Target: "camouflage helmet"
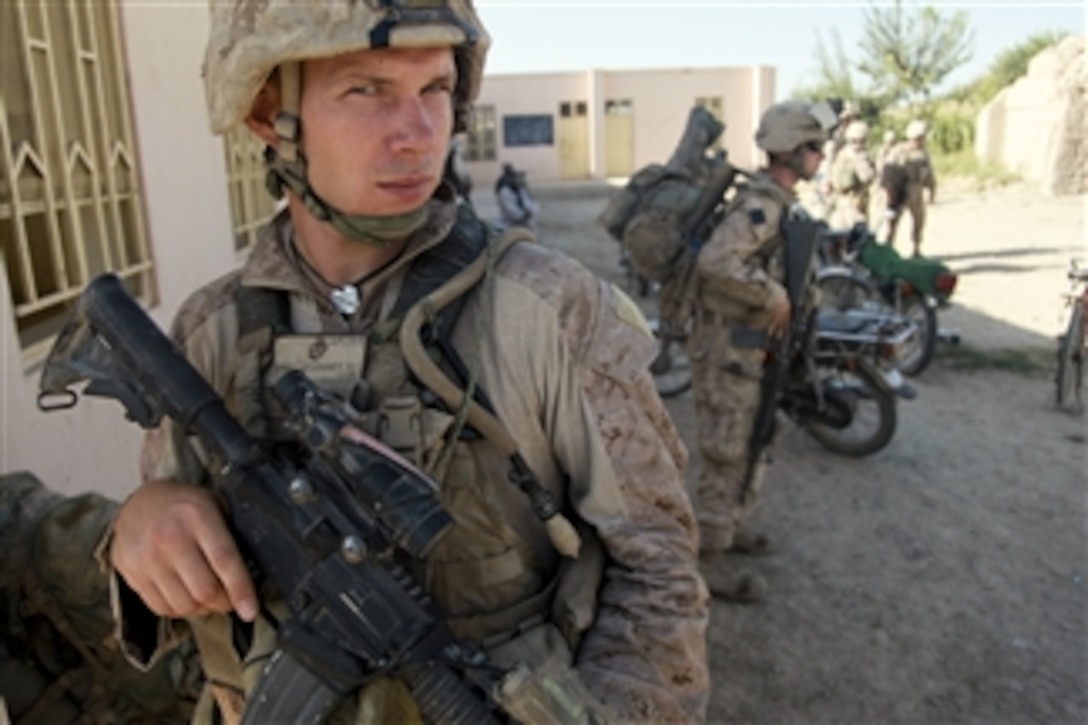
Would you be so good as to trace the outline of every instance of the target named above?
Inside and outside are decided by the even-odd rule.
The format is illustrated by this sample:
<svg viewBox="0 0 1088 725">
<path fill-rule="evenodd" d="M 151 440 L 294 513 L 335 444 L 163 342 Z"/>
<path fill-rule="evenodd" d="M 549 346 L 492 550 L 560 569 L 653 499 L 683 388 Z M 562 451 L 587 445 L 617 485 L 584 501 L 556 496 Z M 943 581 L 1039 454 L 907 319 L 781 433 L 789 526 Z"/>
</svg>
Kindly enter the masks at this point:
<svg viewBox="0 0 1088 725">
<path fill-rule="evenodd" d="M 210 0 L 211 26 L 203 70 L 206 98 L 212 131 L 225 134 L 245 118 L 261 88 L 272 71 L 283 63 L 330 56 L 371 48 L 417 48 L 443 46 L 454 46 L 459 79 L 455 91 L 455 115 L 461 120 L 478 93 L 490 40 L 473 7 L 471 0 Z"/>
<path fill-rule="evenodd" d="M 864 121 L 852 121 L 847 127 L 844 134 L 845 140 L 849 142 L 862 142 L 868 139 L 869 127 Z"/>
<path fill-rule="evenodd" d="M 835 124 L 837 120 L 833 111 L 826 103 L 812 103 L 801 101 L 784 101 L 771 106 L 762 115 L 755 137 L 756 145 L 768 153 L 788 153 L 809 142 L 823 143 L 828 137 L 828 132 Z"/>
<path fill-rule="evenodd" d="M 915 119 L 908 124 L 905 133 L 905 137 L 908 139 L 918 139 L 924 137 L 928 131 L 928 127 L 925 121 L 920 119 Z"/>
</svg>

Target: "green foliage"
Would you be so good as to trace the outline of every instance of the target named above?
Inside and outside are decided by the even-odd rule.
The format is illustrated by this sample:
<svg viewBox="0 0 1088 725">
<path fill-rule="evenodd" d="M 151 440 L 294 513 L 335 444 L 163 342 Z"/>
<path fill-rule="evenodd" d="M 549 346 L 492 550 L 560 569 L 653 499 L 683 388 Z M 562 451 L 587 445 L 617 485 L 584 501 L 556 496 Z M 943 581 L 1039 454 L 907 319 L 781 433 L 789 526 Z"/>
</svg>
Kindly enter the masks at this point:
<svg viewBox="0 0 1088 725">
<path fill-rule="evenodd" d="M 1057 43 L 1065 37 L 1067 33 L 1047 32 L 1031 36 L 1026 40 L 1000 53 L 991 65 L 987 74 L 977 81 L 971 99 L 980 105 L 984 105 L 1002 90 L 1026 74 L 1029 62 L 1041 51 Z"/>
<path fill-rule="evenodd" d="M 963 344 L 938 348 L 938 360 L 955 370 L 967 371 L 996 370 L 1020 374 L 1028 374 L 1044 372 L 1053 366 L 1053 350 L 1038 348 L 1015 348 L 983 349 Z"/>
<path fill-rule="evenodd" d="M 856 67 L 869 78 L 877 91 L 890 97 L 894 101 L 906 100 L 915 103 L 928 99 L 932 88 L 971 58 L 975 32 L 968 27 L 967 12 L 959 10 L 946 17 L 929 5 L 910 13 L 905 12 L 901 0 L 897 0 L 892 7 L 871 6 L 865 11 L 859 49 L 863 57 Z"/>
<path fill-rule="evenodd" d="M 971 148 L 947 154 L 935 153 L 930 156 L 938 180 L 953 177 L 969 181 L 976 190 L 1007 185 L 1016 181 L 1020 178 L 996 162 L 979 160 Z"/>
<path fill-rule="evenodd" d="M 831 47 L 825 45 L 823 37 L 817 32 L 817 45 L 815 55 L 818 82 L 809 90 L 811 100 L 831 98 L 854 99 L 859 95 L 853 76 L 850 63 L 843 46 L 841 36 L 837 30 L 832 30 Z"/>
<path fill-rule="evenodd" d="M 945 154 L 951 154 L 964 151 L 972 151 L 974 139 L 974 118 L 961 113 L 937 114 L 929 120 L 930 128 L 928 136 L 928 145 L 932 153 Z"/>
</svg>

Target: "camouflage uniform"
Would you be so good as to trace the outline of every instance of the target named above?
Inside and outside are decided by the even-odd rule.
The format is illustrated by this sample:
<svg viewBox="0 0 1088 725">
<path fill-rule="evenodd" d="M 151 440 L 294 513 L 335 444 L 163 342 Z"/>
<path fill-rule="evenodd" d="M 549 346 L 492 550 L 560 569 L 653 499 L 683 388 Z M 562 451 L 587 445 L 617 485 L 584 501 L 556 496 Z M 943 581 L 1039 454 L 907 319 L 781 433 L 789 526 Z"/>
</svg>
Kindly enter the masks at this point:
<svg viewBox="0 0 1088 725">
<path fill-rule="evenodd" d="M 788 298 L 783 282 L 781 222 L 796 197 L 762 172 L 739 193 L 726 216 L 699 253 L 696 268 L 697 287 L 695 324 L 689 347 L 698 427 L 698 440 L 702 466 L 693 495 L 703 550 L 712 551 L 728 549 L 755 502 L 762 481 L 763 465 L 757 464 L 750 482 L 744 482 L 755 415 L 759 407 L 764 349 L 739 348 L 730 340 L 733 329 L 766 328 L 768 312 Z"/>
<path fill-rule="evenodd" d="M 912 143 L 911 138 L 923 138 L 925 133 L 924 125 L 912 128 L 914 122 L 908 126 L 908 139 L 895 147 L 890 154 L 887 162 L 888 166 L 897 166 L 903 170 L 906 182 L 905 195 L 901 207 L 889 210 L 889 226 L 886 237 L 893 244 L 903 208 L 910 212 L 912 222 L 911 238 L 916 256 L 920 252 L 925 222 L 925 204 L 924 193 L 927 189 L 931 195 L 935 192 L 936 180 L 929 154 L 924 145 Z"/>
<path fill-rule="evenodd" d="M 15 473 L 0 477 L 0 707 L 0 722 L 4 722 L 4 704 L 13 723 L 183 723 L 189 721 L 200 686 L 200 667 L 190 647 L 180 649 L 146 673 L 133 668 L 119 655 L 111 637 L 113 626 L 108 594 L 108 579 L 90 555 L 106 531 L 119 504 L 93 493 L 68 498 L 48 490 L 30 473 Z"/>
<path fill-rule="evenodd" d="M 859 222 L 867 222 L 871 184 L 876 175 L 876 171 L 862 140 L 852 140 L 837 154 L 831 168 L 830 177 L 833 193 L 833 209 L 829 222 L 832 227 L 850 227 Z"/>
<path fill-rule="evenodd" d="M 507 462 L 487 440 L 457 443 L 448 471 L 431 471 L 442 480 L 442 496 L 457 525 L 422 567 L 423 580 L 456 636 L 483 643 L 495 664 L 560 662 L 622 719 L 649 722 L 703 720 L 709 693 L 705 654 L 706 588 L 696 568 L 696 524 L 681 482 L 686 453 L 646 371 L 656 349 L 639 312 L 623 294 L 570 259 L 538 245 L 518 243 L 503 256 L 485 282 L 470 292 L 452 335 L 453 344 L 541 481 L 593 528 L 606 554 L 602 570 L 576 563 L 569 574 L 524 495 L 506 479 Z M 361 286 L 362 306 L 354 316 L 343 317 L 312 287 L 293 250 L 290 219 L 282 215 L 264 229 L 244 268 L 197 291 L 179 311 L 171 334 L 253 433 L 267 422 L 252 414 L 240 392 L 248 363 L 239 349 L 238 287 L 251 286 L 287 290 L 296 334 L 369 340 L 365 356 L 355 361 L 355 376 L 327 382 L 333 388 L 368 380 L 370 417 L 389 421 L 406 408 L 437 426 L 416 440 L 394 440 L 398 425 L 375 426 L 386 442 L 424 465 L 435 460 L 433 447 L 452 417 L 435 408 L 406 377 L 399 344 L 377 339 L 415 256 L 447 238 L 458 212 L 451 202 L 430 201 L 427 223 L 411 235 L 398 261 Z M 233 651 L 230 619 L 214 615 L 190 622 L 199 644 L 221 654 L 204 660 L 219 708 L 230 720 L 257 679 L 262 656 L 273 646 L 269 623 L 258 618 L 252 652 Z M 207 482 L 204 459 L 179 428 L 169 421 L 147 435 L 142 468 L 146 478 Z M 381 680 L 360 692 L 355 713 L 343 705 L 335 717 L 354 722 L 416 722 L 419 715 L 400 684 Z M 160 636 L 136 641 L 137 628 L 122 626 L 127 652 L 141 662 L 170 645 L 177 634 L 167 627 L 143 630 Z M 121 623 L 135 622 L 141 613 L 131 606 L 118 613 Z M 461 225 L 471 212 L 461 206 Z"/>
</svg>

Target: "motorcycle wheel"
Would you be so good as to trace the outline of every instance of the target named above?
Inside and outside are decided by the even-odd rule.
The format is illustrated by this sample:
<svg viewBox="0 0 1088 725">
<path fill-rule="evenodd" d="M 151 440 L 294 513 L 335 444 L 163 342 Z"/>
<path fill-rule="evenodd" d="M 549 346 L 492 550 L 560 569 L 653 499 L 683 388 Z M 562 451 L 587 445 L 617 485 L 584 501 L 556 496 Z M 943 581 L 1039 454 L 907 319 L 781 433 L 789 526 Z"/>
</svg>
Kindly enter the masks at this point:
<svg viewBox="0 0 1088 725">
<path fill-rule="evenodd" d="M 888 444 L 894 434 L 897 423 L 895 394 L 882 387 L 878 379 L 879 373 L 868 365 L 857 365 L 850 369 L 835 367 L 822 367 L 817 369 L 826 404 L 834 408 L 832 417 L 849 419 L 831 423 L 821 422 L 811 417 L 801 421 L 802 427 L 827 450 L 851 457 L 864 457 L 880 451 Z"/>
<path fill-rule="evenodd" d="M 674 336 L 665 336 L 659 331 L 658 326 L 651 324 L 659 344 L 659 353 L 649 367 L 654 380 L 655 387 L 659 395 L 664 398 L 674 397 L 683 393 L 690 389 L 692 384 L 691 368 L 689 359 L 684 348 L 683 340 Z"/>
<path fill-rule="evenodd" d="M 890 312 L 890 309 L 879 293 L 866 279 L 857 276 L 844 269 L 831 271 L 818 277 L 816 282 L 819 293 L 819 306 L 824 309 L 828 309 L 840 312 L 855 309 Z"/>
<path fill-rule="evenodd" d="M 904 318 L 914 323 L 917 331 L 900 349 L 895 359 L 896 365 L 903 374 L 909 376 L 917 376 L 927 368 L 934 357 L 938 336 L 938 324 L 936 312 L 923 296 L 914 290 L 908 292 L 901 292 L 898 311 Z"/>
<path fill-rule="evenodd" d="M 938 336 L 938 324 L 936 312 L 916 290 L 900 292 L 897 308 L 867 279 L 858 277 L 848 271 L 834 270 L 817 279 L 821 307 L 838 311 L 857 309 L 900 316 L 914 324 L 915 332 L 899 348 L 892 363 L 906 376 L 917 376 L 927 368 L 934 357 Z M 894 293 L 894 288 L 885 291 L 891 298 Z"/>
</svg>

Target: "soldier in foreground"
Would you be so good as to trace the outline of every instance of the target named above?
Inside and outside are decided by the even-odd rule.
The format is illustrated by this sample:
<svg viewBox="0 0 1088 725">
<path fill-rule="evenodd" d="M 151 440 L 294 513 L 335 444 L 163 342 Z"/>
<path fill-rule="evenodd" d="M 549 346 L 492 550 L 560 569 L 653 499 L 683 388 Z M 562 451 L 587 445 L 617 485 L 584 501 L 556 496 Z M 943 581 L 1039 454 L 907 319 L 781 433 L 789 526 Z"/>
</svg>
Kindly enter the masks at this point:
<svg viewBox="0 0 1088 725">
<path fill-rule="evenodd" d="M 733 200 L 725 217 L 698 254 L 695 273 L 697 287 L 694 329 L 689 345 L 702 465 L 693 496 L 699 523 L 701 552 L 709 557 L 722 552 L 761 553 L 769 548 L 767 537 L 742 528 L 756 500 L 763 476 L 763 463 L 750 461 L 753 424 L 759 407 L 765 350 L 739 347 L 733 341 L 734 330 L 764 330 L 771 336 L 783 336 L 790 327 L 791 309 L 783 283 L 782 253 L 785 241 L 780 227 L 796 199 L 792 189 L 799 180 L 813 178 L 820 164 L 834 115 L 824 106 L 789 100 L 772 106 L 762 116 L 754 140 L 768 154 L 768 163 Z M 760 599 L 767 585 L 757 574 L 742 572 L 727 581 L 710 581 L 715 594 L 729 601 L 748 602 Z"/>
<path fill-rule="evenodd" d="M 105 534 L 119 504 L 94 493 L 67 497 L 46 489 L 31 473 L 17 472 L 0 476 L 0 710 L 0 722 L 61 724 L 68 723 L 188 723 L 201 686 L 200 666 L 190 646 L 177 649 L 146 673 L 127 664 L 112 641 L 113 625 L 107 576 L 95 563 L 92 553 Z"/>
<path fill-rule="evenodd" d="M 243 123 L 273 150 L 269 178 L 287 197 L 287 209 L 266 226 L 243 268 L 195 292 L 177 314 L 171 335 L 252 435 L 282 441 L 290 438 L 267 392 L 286 369 L 300 368 L 349 402 L 361 426 L 436 478 L 454 527 L 426 557 L 403 561 L 458 639 L 477 645 L 500 673 L 527 668 L 530 680 L 495 697 L 504 714 L 533 722 L 702 721 L 709 693 L 705 646 L 708 597 L 697 567 L 697 529 L 682 482 L 686 453 L 646 371 L 656 347 L 639 312 L 625 296 L 573 260 L 527 241 L 524 230 L 498 238 L 440 182 L 450 136 L 460 127 L 481 80 L 488 39 L 470 2 L 217 2 L 213 3 L 204 77 L 212 127 L 223 133 Z M 188 619 L 210 680 L 197 719 L 232 722 L 242 718 L 274 650 L 285 604 L 270 591 L 257 591 L 210 488 L 210 463 L 181 427 L 168 420 L 147 435 L 142 458 L 144 481 L 118 512 L 107 557 L 118 575 L 122 647 L 134 660 L 146 662 L 179 640 L 172 621 Z M 405 316 L 446 291 L 458 296 L 456 317 L 431 309 L 435 354 L 468 391 L 452 409 L 420 380 L 403 339 Z M 400 678 L 374 675 L 341 698 L 330 715 L 335 721 L 419 723 L 419 702 Z M 521 488 L 529 469 L 577 527 L 582 545 L 560 536 Z M 513 471 L 492 427 L 465 426 L 465 409 L 478 407 L 515 442 L 522 468 Z"/>
</svg>

